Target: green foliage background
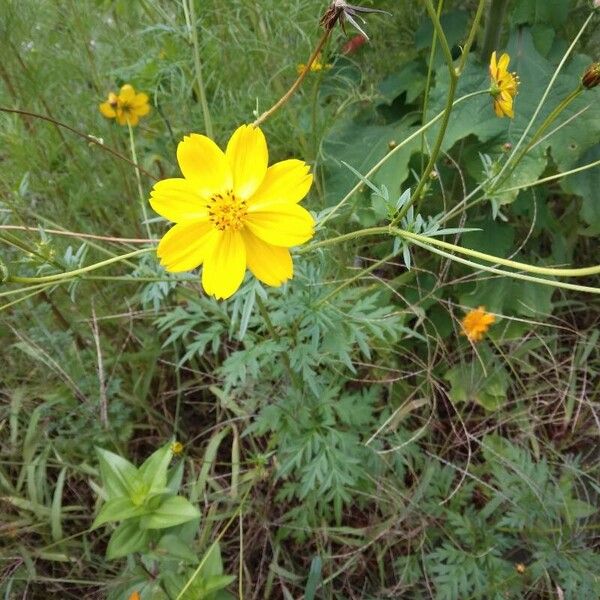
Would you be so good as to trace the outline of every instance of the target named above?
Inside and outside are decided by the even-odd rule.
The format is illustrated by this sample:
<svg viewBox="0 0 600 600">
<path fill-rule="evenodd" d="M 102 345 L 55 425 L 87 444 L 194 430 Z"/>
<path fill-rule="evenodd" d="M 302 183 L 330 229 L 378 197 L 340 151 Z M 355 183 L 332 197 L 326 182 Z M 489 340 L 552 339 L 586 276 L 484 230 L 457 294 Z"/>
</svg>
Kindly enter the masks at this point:
<svg viewBox="0 0 600 600">
<path fill-rule="evenodd" d="M 415 248 L 404 251 L 390 239 L 350 242 L 295 257 L 295 278 L 282 290 L 265 289 L 249 278 L 235 298 L 223 304 L 203 296 L 195 274 L 171 278 L 150 255 L 110 269 L 110 281 L 92 278 L 46 288 L 11 306 L 21 295 L 3 296 L 0 317 L 0 590 L 4 598 L 125 598 L 140 588 L 143 600 L 176 597 L 181 581 L 207 559 L 186 598 L 406 598 L 413 599 L 598 598 L 598 453 L 600 372 L 598 297 L 472 271 Z M 176 176 L 175 146 L 184 134 L 204 128 L 195 86 L 193 56 L 181 3 L 155 0 L 7 1 L 0 3 L 0 105 L 48 115 L 129 155 L 127 131 L 100 117 L 98 103 L 125 81 L 149 93 L 154 110 L 134 132 L 142 167 L 158 178 Z M 514 121 L 495 119 L 487 95 L 456 107 L 422 207 L 423 218 L 449 213 L 479 184 L 484 200 L 448 225 L 479 229 L 459 236 L 463 246 L 533 264 L 585 266 L 598 263 L 600 222 L 598 167 L 540 186 L 507 192 L 488 190 L 487 182 L 526 128 L 559 61 L 591 10 L 589 0 L 510 1 L 500 39 L 522 81 Z M 358 181 L 343 161 L 362 174 L 421 125 L 433 28 L 419 2 L 364 2 L 393 13 L 391 17 L 369 16 L 367 27 L 372 42 L 347 57 L 341 50 L 347 38 L 337 30 L 323 55 L 332 68 L 309 76 L 300 93 L 265 125 L 272 162 L 296 155 L 311 163 L 317 180 L 305 205 L 321 216 Z M 72 269 L 140 247 L 128 239 L 144 237 L 133 170 L 126 163 L 62 129 L 31 117 L 0 113 L 0 257 L 12 274 L 37 275 Z M 204 77 L 217 141 L 223 144 L 235 127 L 271 105 L 284 92 L 316 42 L 318 18 L 328 3 L 320 0 L 207 0 L 196 5 Z M 171 530 L 150 559 L 110 561 L 105 557 L 112 527 L 91 528 L 102 504 L 101 469 L 94 447 L 106 448 L 138 465 L 174 437 L 184 442 L 184 455 L 172 463 L 181 478 L 179 492 L 202 512 L 199 522 Z M 561 128 L 530 151 L 502 188 L 519 186 L 596 161 L 600 154 L 600 87 L 582 94 L 559 118 Z M 438 130 L 435 126 L 399 151 L 372 180 L 396 198 L 416 184 Z M 585 66 L 600 57 L 597 14 L 573 51 L 542 109 L 539 122 L 577 85 Z M 387 206 L 364 185 L 318 235 L 323 238 L 386 222 Z M 478 2 L 446 0 L 441 18 L 457 56 Z M 498 318 L 484 342 L 472 347 L 461 333 L 460 320 L 466 310 L 483 305 Z M 433 56 L 427 116 L 438 114 L 445 102 L 449 79 L 439 49 Z M 487 66 L 479 58 L 480 35 L 459 84 L 458 96 L 488 86 Z M 167 227 L 155 216 L 149 225 L 157 238 Z M 598 286 L 598 277 L 580 283 Z M 143 179 L 145 194 L 154 182 Z"/>
</svg>

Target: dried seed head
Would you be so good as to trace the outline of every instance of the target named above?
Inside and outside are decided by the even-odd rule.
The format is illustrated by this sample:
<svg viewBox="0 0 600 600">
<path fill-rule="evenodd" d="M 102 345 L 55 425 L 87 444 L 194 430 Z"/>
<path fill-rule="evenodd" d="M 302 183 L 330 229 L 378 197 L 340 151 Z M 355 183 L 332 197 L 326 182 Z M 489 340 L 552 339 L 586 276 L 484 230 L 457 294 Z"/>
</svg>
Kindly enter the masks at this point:
<svg viewBox="0 0 600 600">
<path fill-rule="evenodd" d="M 582 83 L 585 88 L 590 89 L 594 88 L 600 84 L 600 62 L 596 62 L 589 66 L 582 78 Z"/>
<path fill-rule="evenodd" d="M 355 27 L 367 40 L 369 39 L 367 35 L 357 22 L 356 19 L 360 19 L 364 24 L 365 20 L 359 15 L 370 13 L 380 13 L 390 15 L 387 11 L 352 5 L 343 0 L 332 0 L 330 5 L 322 17 L 320 22 L 326 31 L 332 31 L 336 24 L 339 23 L 345 34 L 345 21 L 347 21 Z"/>
</svg>

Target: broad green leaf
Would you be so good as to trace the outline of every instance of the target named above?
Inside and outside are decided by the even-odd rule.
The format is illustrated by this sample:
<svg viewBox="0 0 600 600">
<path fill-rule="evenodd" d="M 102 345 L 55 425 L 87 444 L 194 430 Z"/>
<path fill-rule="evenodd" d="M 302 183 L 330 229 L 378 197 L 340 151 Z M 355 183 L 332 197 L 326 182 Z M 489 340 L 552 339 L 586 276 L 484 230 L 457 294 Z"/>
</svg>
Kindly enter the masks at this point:
<svg viewBox="0 0 600 600">
<path fill-rule="evenodd" d="M 172 458 L 171 444 L 168 443 L 153 453 L 139 468 L 139 472 L 144 481 L 149 487 L 150 490 L 164 489 L 167 485 L 167 473 L 170 462 Z"/>
<path fill-rule="evenodd" d="M 188 563 L 197 563 L 198 558 L 196 554 L 190 550 L 190 546 L 182 541 L 177 535 L 171 534 L 165 534 L 160 540 L 156 548 L 155 552 L 160 555 L 175 558 L 186 561 Z"/>
<path fill-rule="evenodd" d="M 205 579 L 204 588 L 206 594 L 211 595 L 225 588 L 233 582 L 236 578 L 235 576 L 227 575 L 215 575 Z"/>
<path fill-rule="evenodd" d="M 581 211 L 580 212 L 582 219 L 591 226 L 586 232 L 587 235 L 596 235 L 600 233 L 600 198 L 597 193 L 600 189 L 600 166 L 595 167 L 565 178 L 561 182 L 561 187 L 567 192 L 580 196 L 582 199 Z M 596 145 L 585 153 L 576 166 L 582 166 L 593 163 L 600 160 L 600 145 Z"/>
<path fill-rule="evenodd" d="M 139 479 L 138 471 L 135 466 L 125 459 L 118 455 L 109 451 L 99 448 L 96 449 L 99 459 L 99 464 L 103 485 L 107 493 L 109 499 L 122 496 L 129 496 L 135 484 Z"/>
<path fill-rule="evenodd" d="M 175 496 L 166 499 L 153 513 L 142 518 L 140 524 L 143 529 L 161 529 L 175 526 L 200 517 L 200 512 L 186 499 L 180 496 Z"/>
<path fill-rule="evenodd" d="M 92 530 L 106 523 L 110 522 L 123 521 L 134 517 L 143 515 L 146 512 L 144 508 L 133 504 L 129 497 L 125 496 L 111 499 L 105 502 L 92 525 Z"/>
<path fill-rule="evenodd" d="M 149 532 L 140 528 L 138 519 L 127 521 L 121 524 L 113 533 L 110 539 L 107 550 L 107 559 L 111 560 L 129 555 L 135 552 L 141 552 L 147 549 L 149 538 Z"/>
<path fill-rule="evenodd" d="M 549 23 L 556 27 L 563 25 L 568 15 L 570 4 L 570 0 L 520 0 L 514 3 L 514 10 L 512 16 L 513 23 L 517 25 L 540 23 Z"/>
<path fill-rule="evenodd" d="M 444 377 L 450 384 L 449 396 L 454 403 L 464 403 L 475 402 L 488 411 L 498 410 L 505 403 L 508 386 L 508 377 L 503 367 L 492 363 L 486 364 L 485 372 L 479 360 L 475 360 L 469 363 L 458 365 L 449 370 Z"/>
</svg>

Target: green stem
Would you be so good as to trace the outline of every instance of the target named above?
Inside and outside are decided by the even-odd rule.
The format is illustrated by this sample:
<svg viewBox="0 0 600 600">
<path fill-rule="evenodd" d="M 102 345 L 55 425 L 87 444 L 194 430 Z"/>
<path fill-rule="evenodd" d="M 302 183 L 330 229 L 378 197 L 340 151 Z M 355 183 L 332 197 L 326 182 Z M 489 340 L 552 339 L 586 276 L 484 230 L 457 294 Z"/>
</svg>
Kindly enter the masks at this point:
<svg viewBox="0 0 600 600">
<path fill-rule="evenodd" d="M 501 182 L 496 179 L 498 185 L 506 180 L 529 151 L 539 140 L 546 131 L 556 120 L 560 115 L 584 90 L 583 86 L 580 84 L 577 88 L 564 98 L 546 118 L 539 127 L 529 142 L 519 153 L 516 158 L 510 161 L 510 167 L 507 169 Z M 495 191 L 496 183 L 487 194 L 490 195 Z"/>
<path fill-rule="evenodd" d="M 444 111 L 442 111 L 428 122 L 410 135 L 397 145 L 389 152 L 364 175 L 364 178 L 367 179 L 376 173 L 383 165 L 406 145 L 432 126 L 444 116 Z M 359 180 L 351 190 L 342 198 L 338 204 L 333 207 L 319 223 L 320 228 L 335 215 L 339 210 L 362 186 L 362 181 Z M 481 90 L 467 94 L 455 100 L 452 106 L 455 106 L 468 99 L 484 94 L 489 94 L 489 89 Z"/>
<path fill-rule="evenodd" d="M 145 199 L 143 191 L 140 173 L 137 167 L 135 170 L 139 199 L 142 211 L 143 218 L 147 233 L 148 238 L 152 237 L 150 226 L 148 222 L 148 218 Z M 133 129 L 128 119 L 127 121 L 131 153 L 133 162 L 137 165 L 138 163 Z"/>
<path fill-rule="evenodd" d="M 458 75 L 455 70 L 451 52 L 438 15 L 433 5 L 431 0 L 423 0 L 427 11 L 433 24 L 436 36 L 439 40 L 449 73 L 450 81 L 446 104 L 443 114 L 442 121 L 438 135 L 432 151 L 431 152 L 429 161 L 422 174 L 416 189 L 411 198 L 405 205 L 394 219 L 393 224 L 400 222 L 412 205 L 420 199 L 422 193 L 437 160 L 445 135 L 453 107 L 458 79 Z"/>
<path fill-rule="evenodd" d="M 7 283 L 13 283 L 34 284 L 60 282 L 77 277 L 82 274 L 90 272 L 121 261 L 156 250 L 152 247 L 149 247 L 118 256 L 84 267 L 71 271 L 51 275 L 36 277 L 24 277 L 8 275 L 4 281 Z"/>
<path fill-rule="evenodd" d="M 490 59 L 492 52 L 498 48 L 498 47 L 506 10 L 509 0 L 492 0 L 485 26 L 484 39 L 482 44 L 481 59 L 486 64 Z"/>
<path fill-rule="evenodd" d="M 554 175 L 521 185 L 509 188 L 499 190 L 497 193 L 499 194 L 518 190 L 536 186 L 552 181 L 580 172 L 593 168 L 600 165 L 600 160 L 572 169 L 568 171 L 559 173 Z"/>
<path fill-rule="evenodd" d="M 450 48 L 439 18 L 434 9 L 431 0 L 424 0 L 427 11 L 431 19 L 440 42 L 449 72 L 450 80 L 446 106 L 442 114 L 442 121 L 438 135 L 428 163 L 420 178 L 419 184 L 409 200 L 392 221 L 392 225 L 398 225 L 415 202 L 421 203 L 424 189 L 434 168 L 440 152 L 455 102 L 454 100 L 459 77 L 464 67 L 483 12 L 484 0 L 480 0 L 475 18 L 471 27 L 469 35 L 460 60 L 459 67 L 455 69 Z"/>
<path fill-rule="evenodd" d="M 429 59 L 427 76 L 423 102 L 421 123 L 423 124 L 426 120 L 430 89 L 433 72 L 433 67 L 437 42 L 437 33 L 434 29 L 432 39 L 432 44 Z M 425 135 L 423 135 L 421 139 L 421 172 L 423 172 L 424 165 L 423 164 L 423 160 L 425 153 Z M 438 18 L 441 16 L 441 12 L 443 8 L 443 0 L 439 0 L 437 12 Z"/>
<path fill-rule="evenodd" d="M 533 114 L 514 149 L 509 157 L 496 177 L 496 181 L 500 181 L 503 174 L 509 168 L 512 161 L 517 154 L 542 109 L 549 94 L 558 76 L 571 53 L 595 14 L 591 13 L 582 26 L 567 50 L 564 55 L 552 76 Z"/>
<path fill-rule="evenodd" d="M 322 247 L 374 235 L 382 235 L 386 234 L 401 237 L 415 243 L 425 244 L 429 246 L 436 246 L 494 264 L 500 264 L 518 270 L 550 276 L 563 277 L 582 277 L 600 274 L 600 265 L 591 267 L 579 268 L 563 268 L 541 267 L 506 259 L 474 250 L 465 248 L 427 236 L 406 231 L 390 225 L 386 226 L 368 228 L 320 241 L 305 247 L 301 250 L 307 252 Z"/>
<path fill-rule="evenodd" d="M 213 129 L 202 72 L 202 66 L 200 60 L 200 53 L 197 32 L 195 8 L 195 0 L 183 0 L 183 5 L 187 20 L 194 51 L 194 65 L 196 77 L 197 91 L 202 110 L 206 134 L 208 137 L 213 138 Z M 189 4 L 185 4 L 189 1 Z"/>
</svg>

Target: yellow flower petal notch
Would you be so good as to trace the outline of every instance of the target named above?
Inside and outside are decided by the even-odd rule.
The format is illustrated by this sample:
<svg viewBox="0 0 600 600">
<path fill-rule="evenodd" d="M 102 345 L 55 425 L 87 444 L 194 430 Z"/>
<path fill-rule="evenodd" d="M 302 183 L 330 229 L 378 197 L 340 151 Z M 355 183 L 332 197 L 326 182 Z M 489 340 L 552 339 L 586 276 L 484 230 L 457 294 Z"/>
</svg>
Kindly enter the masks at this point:
<svg viewBox="0 0 600 600">
<path fill-rule="evenodd" d="M 265 136 L 259 128 L 252 125 L 243 125 L 234 132 L 224 152 L 207 136 L 196 134 L 187 135 L 178 146 L 177 157 L 183 177 L 163 180 L 154 185 L 149 203 L 157 213 L 175 224 L 160 241 L 157 251 L 161 264 L 170 272 L 188 271 L 202 265 L 202 285 L 206 293 L 220 299 L 229 298 L 239 289 L 247 267 L 257 279 L 270 286 L 279 287 L 293 276 L 293 266 L 289 248 L 305 243 L 314 235 L 314 218 L 298 203 L 307 195 L 313 180 L 308 164 L 296 159 L 285 160 L 268 167 L 268 151 Z"/>
<path fill-rule="evenodd" d="M 466 335 L 470 341 L 475 342 L 481 341 L 491 325 L 495 322 L 495 316 L 486 312 L 484 307 L 482 305 L 476 309 L 474 309 L 467 313 L 461 322 L 464 335 Z"/>
<path fill-rule="evenodd" d="M 148 95 L 144 93 L 136 93 L 135 89 L 129 83 L 122 86 L 118 95 L 113 92 L 109 93 L 107 101 L 100 104 L 99 109 L 102 115 L 107 118 L 115 118 L 119 125 L 127 125 L 128 123 L 133 126 L 137 125 L 140 117 L 147 115 L 150 111 L 150 107 Z"/>
<path fill-rule="evenodd" d="M 513 103 L 518 91 L 518 87 L 520 83 L 517 75 L 508 71 L 508 66 L 511 59 L 507 53 L 502 54 L 498 61 L 495 50 L 492 54 L 489 68 L 491 80 L 490 92 L 493 98 L 493 103 L 495 112 L 498 117 L 505 117 L 514 118 L 514 112 Z"/>
</svg>

